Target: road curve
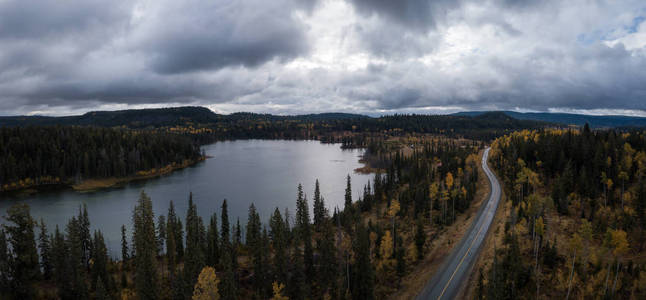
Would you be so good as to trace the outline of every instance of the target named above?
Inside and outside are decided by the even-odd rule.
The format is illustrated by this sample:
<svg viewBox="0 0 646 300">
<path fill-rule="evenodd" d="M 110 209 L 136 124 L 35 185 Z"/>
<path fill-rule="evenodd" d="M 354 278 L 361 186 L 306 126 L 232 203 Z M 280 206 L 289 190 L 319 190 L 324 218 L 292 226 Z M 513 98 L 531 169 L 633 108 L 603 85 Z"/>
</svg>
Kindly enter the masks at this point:
<svg viewBox="0 0 646 300">
<path fill-rule="evenodd" d="M 495 215 L 501 196 L 501 190 L 499 182 L 497 178 L 489 168 L 487 162 L 490 148 L 486 148 L 482 158 L 482 167 L 485 173 L 488 178 L 491 189 L 487 202 L 479 210 L 475 220 L 460 242 L 453 250 L 437 273 L 434 276 L 426 285 L 416 299 L 454 299 L 459 291 L 462 282 L 468 278 L 472 266 L 476 260 L 481 247 Z"/>
</svg>

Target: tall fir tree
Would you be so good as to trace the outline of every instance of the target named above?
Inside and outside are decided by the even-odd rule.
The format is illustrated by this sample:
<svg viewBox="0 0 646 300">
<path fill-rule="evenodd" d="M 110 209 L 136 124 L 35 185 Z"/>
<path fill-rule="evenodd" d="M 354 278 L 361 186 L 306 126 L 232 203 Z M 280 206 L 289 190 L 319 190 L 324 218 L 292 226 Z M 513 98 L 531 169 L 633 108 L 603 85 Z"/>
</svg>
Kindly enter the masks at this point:
<svg viewBox="0 0 646 300">
<path fill-rule="evenodd" d="M 159 289 L 157 274 L 157 262 L 156 258 L 157 248 L 157 244 L 155 232 L 154 215 L 152 208 L 152 200 L 142 191 L 133 212 L 134 234 L 134 247 L 136 255 L 134 258 L 135 268 L 135 285 L 138 297 L 143 300 L 156 299 L 159 297 Z"/>
<path fill-rule="evenodd" d="M 317 231 L 321 231 L 322 227 L 324 224 L 326 218 L 328 218 L 328 212 L 325 206 L 324 199 L 320 191 L 320 187 L 318 179 L 317 179 L 315 184 L 315 188 L 313 200 L 314 225 Z"/>
<path fill-rule="evenodd" d="M 40 269 L 35 240 L 34 227 L 35 223 L 30 214 L 30 210 L 28 205 L 23 203 L 11 206 L 7 211 L 6 224 L 2 225 L 8 236 L 11 252 L 10 256 L 11 288 L 13 296 L 18 299 L 27 299 L 32 298 L 34 294 L 33 284 L 39 279 L 40 273 Z"/>
<path fill-rule="evenodd" d="M 220 243 L 218 227 L 217 220 L 217 214 L 215 213 L 211 216 L 207 232 L 207 244 L 206 261 L 207 265 L 211 266 L 215 268 L 218 266 L 220 254 Z"/>
<path fill-rule="evenodd" d="M 288 260 L 287 237 L 285 232 L 286 228 L 279 209 L 276 208 L 270 220 L 270 231 L 272 247 L 274 251 L 273 262 L 273 272 L 275 275 L 273 280 L 279 283 L 286 284 L 288 279 L 287 275 L 288 273 Z"/>
<path fill-rule="evenodd" d="M 9 293 L 10 285 L 10 263 L 9 258 L 10 260 L 9 251 L 6 235 L 4 229 L 0 227 L 0 296 L 5 295 Z"/>
<path fill-rule="evenodd" d="M 231 231 L 228 216 L 228 211 L 227 200 L 224 199 L 221 212 L 221 236 L 220 243 L 221 241 L 220 253 L 221 251 L 220 260 L 220 264 L 224 273 L 219 285 L 220 294 L 222 299 L 237 299 L 237 286 L 232 256 L 233 248 L 230 237 Z"/>
<path fill-rule="evenodd" d="M 103 292 L 108 292 L 106 291 L 113 289 L 109 280 L 110 276 L 108 272 L 108 266 L 110 262 L 107 253 L 107 249 L 103 235 L 100 231 L 95 231 L 93 240 L 91 260 L 92 260 L 91 274 L 91 278 L 95 292 L 99 293 L 99 287 L 103 288 Z"/>
<path fill-rule="evenodd" d="M 40 234 L 38 240 L 38 245 L 41 259 L 40 260 L 40 264 L 43 274 L 43 279 L 50 280 L 52 276 L 51 251 L 50 237 L 47 232 L 47 228 L 42 218 L 41 217 L 40 224 Z"/>
<path fill-rule="evenodd" d="M 353 244 L 353 249 L 355 257 L 355 261 L 352 270 L 354 282 L 351 286 L 352 296 L 353 299 L 374 299 L 375 277 L 375 273 L 370 256 L 370 243 L 369 232 L 367 228 L 359 223 L 357 231 L 357 236 Z"/>
<path fill-rule="evenodd" d="M 186 254 L 184 262 L 184 279 L 186 283 L 185 297 L 190 298 L 194 286 L 197 280 L 199 273 L 205 265 L 205 260 L 201 240 L 201 224 L 199 216 L 197 214 L 197 209 L 192 199 L 192 192 L 189 196 L 188 210 L 186 216 Z"/>
</svg>

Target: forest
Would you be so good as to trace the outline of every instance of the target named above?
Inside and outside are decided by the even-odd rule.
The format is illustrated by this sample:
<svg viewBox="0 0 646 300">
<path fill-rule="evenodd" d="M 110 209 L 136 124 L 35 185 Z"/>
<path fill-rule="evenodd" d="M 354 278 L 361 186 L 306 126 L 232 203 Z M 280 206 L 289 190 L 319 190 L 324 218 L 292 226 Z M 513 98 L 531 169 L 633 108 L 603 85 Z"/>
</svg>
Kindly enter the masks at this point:
<svg viewBox="0 0 646 300">
<path fill-rule="evenodd" d="M 120 257 L 109 257 L 100 229 L 90 232 L 91 218 L 84 207 L 79 207 L 78 216 L 71 219 L 64 228 L 57 228 L 50 234 L 42 221 L 34 220 L 27 205 L 18 203 L 6 212 L 6 223 L 0 231 L 0 297 L 6 299 L 269 299 L 383 299 L 401 287 L 402 281 L 430 251 L 430 237 L 437 236 L 471 205 L 476 191 L 480 144 L 448 139 L 417 140 L 413 151 L 388 151 L 384 144 L 376 143 L 370 146 L 377 151 L 376 157 L 388 166 L 366 186 L 360 199 L 353 199 L 348 175 L 344 208 L 329 210 L 316 182 L 310 202 L 304 188 L 299 184 L 295 194 L 296 212 L 276 208 L 270 220 L 261 220 L 253 204 L 249 208 L 248 223 L 244 226 L 229 219 L 226 199 L 222 200 L 221 210 L 204 219 L 200 215 L 191 195 L 187 195 L 188 209 L 185 220 L 180 220 L 171 201 L 167 215 L 154 216 L 152 208 L 152 201 L 143 190 L 132 213 L 132 223 L 122 226 L 122 249 Z"/>
<path fill-rule="evenodd" d="M 199 145 L 186 137 L 175 134 L 166 134 L 147 131 L 90 127 L 56 126 L 29 126 L 27 127 L 0 127 L 0 192 L 5 191 L 47 185 L 74 184 L 90 178 L 123 177 L 153 170 L 168 168 L 196 161 L 202 158 Z"/>
<path fill-rule="evenodd" d="M 566 298 L 581 299 L 644 299 L 646 295 L 646 268 L 644 250 L 646 218 L 646 136 L 643 131 L 591 130 L 587 125 L 581 129 L 557 130 L 550 129 L 516 132 L 493 141 L 490 160 L 503 182 L 506 196 L 512 204 L 505 220 L 504 238 L 487 270 L 480 270 L 477 292 L 478 299 Z"/>
</svg>

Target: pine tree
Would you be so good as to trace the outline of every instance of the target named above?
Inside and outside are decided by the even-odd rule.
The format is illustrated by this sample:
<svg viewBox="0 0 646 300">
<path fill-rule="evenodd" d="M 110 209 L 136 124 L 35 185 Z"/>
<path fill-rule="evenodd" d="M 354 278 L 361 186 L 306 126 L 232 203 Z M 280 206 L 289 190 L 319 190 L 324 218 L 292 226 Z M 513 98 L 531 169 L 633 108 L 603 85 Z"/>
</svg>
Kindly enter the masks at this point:
<svg viewBox="0 0 646 300">
<path fill-rule="evenodd" d="M 99 284 L 104 290 L 111 290 L 111 285 L 109 281 L 110 276 L 108 272 L 108 268 L 109 260 L 107 252 L 107 248 L 101 231 L 95 231 L 94 235 L 94 239 L 92 247 L 93 251 L 92 252 L 91 258 L 93 262 L 91 270 L 92 277 L 91 278 L 94 285 L 94 289 L 98 294 L 99 288 Z"/>
<path fill-rule="evenodd" d="M 167 231 L 166 226 L 167 224 L 165 216 L 163 214 L 158 217 L 157 228 L 157 242 L 158 254 L 160 255 L 164 253 L 165 246 L 165 242 L 167 237 Z"/>
<path fill-rule="evenodd" d="M 352 296 L 353 299 L 374 299 L 375 278 L 374 269 L 371 262 L 370 255 L 370 246 L 369 231 L 360 223 L 357 227 L 357 236 L 353 244 L 353 249 L 355 257 L 355 262 L 352 269 L 353 271 L 354 284 L 351 286 Z"/>
<path fill-rule="evenodd" d="M 92 238 L 90 230 L 90 223 L 87 210 L 87 206 L 84 202 L 83 204 L 79 209 L 79 214 L 78 219 L 80 239 L 82 247 L 82 252 L 83 262 L 86 269 L 89 271 L 90 257 L 92 250 Z"/>
<path fill-rule="evenodd" d="M 64 272 L 65 276 L 69 282 L 68 290 L 62 298 L 77 299 L 84 299 L 88 297 L 87 276 L 87 271 L 85 263 L 83 240 L 84 238 L 83 225 L 77 218 L 73 217 L 68 223 L 66 227 L 66 247 L 67 251 L 65 255 L 67 256 L 64 268 L 66 269 Z"/>
<path fill-rule="evenodd" d="M 315 184 L 315 188 L 313 202 L 314 225 L 317 231 L 320 231 L 323 225 L 326 218 L 328 218 L 328 213 L 325 207 L 324 199 L 320 192 L 320 188 L 318 178 Z"/>
<path fill-rule="evenodd" d="M 0 228 L 0 295 L 2 295 L 9 292 L 10 286 L 10 282 L 9 278 L 10 272 L 10 263 L 9 258 L 10 260 L 9 252 L 6 235 L 4 229 Z"/>
<path fill-rule="evenodd" d="M 201 228 L 200 219 L 197 213 L 197 209 L 192 199 L 192 192 L 189 196 L 188 210 L 186 216 L 186 242 L 184 270 L 184 279 L 186 282 L 186 290 L 185 294 L 187 298 L 191 295 L 193 286 L 194 286 L 200 271 L 205 266 L 205 260 L 201 242 L 200 232 Z"/>
<path fill-rule="evenodd" d="M 127 261 L 129 257 L 128 252 L 129 254 L 127 238 L 126 233 L 126 226 L 124 225 L 122 225 L 121 230 L 121 242 L 122 258 L 122 262 L 125 264 Z"/>
<path fill-rule="evenodd" d="M 10 265 L 12 284 L 12 293 L 16 299 L 27 299 L 33 297 L 33 290 L 32 286 L 40 276 L 40 270 L 38 256 L 35 241 L 34 227 L 35 223 L 30 214 L 29 206 L 26 204 L 15 204 L 8 209 L 6 220 L 8 224 L 3 225 L 6 232 L 12 249 L 11 254 Z"/>
<path fill-rule="evenodd" d="M 64 236 L 60 231 L 58 225 L 56 225 L 55 232 L 51 240 L 52 250 L 52 256 L 53 277 L 60 297 L 64 299 L 72 293 L 68 292 L 71 290 L 70 283 L 71 274 L 70 273 L 70 266 L 68 262 L 68 248 Z"/>
<path fill-rule="evenodd" d="M 207 232 L 207 248 L 206 259 L 207 265 L 214 267 L 218 266 L 220 256 L 219 252 L 220 246 L 220 241 L 217 222 L 217 215 L 215 212 L 210 219 L 209 226 Z"/>
<path fill-rule="evenodd" d="M 262 299 L 263 290 L 264 272 L 262 263 L 261 234 L 261 225 L 260 218 L 253 203 L 249 206 L 248 221 L 246 228 L 246 246 L 250 253 L 253 269 L 252 284 L 255 292 L 255 296 Z"/>
<path fill-rule="evenodd" d="M 157 244 L 155 232 L 154 216 L 152 208 L 152 200 L 142 191 L 139 199 L 133 213 L 134 233 L 134 247 L 136 254 L 134 259 L 135 265 L 135 285 L 138 297 L 141 299 L 158 299 L 158 289 L 156 252 Z"/>
<path fill-rule="evenodd" d="M 325 294 L 332 295 L 336 295 L 337 288 L 336 279 L 338 275 L 338 262 L 337 262 L 334 232 L 334 229 L 330 220 L 325 220 L 322 226 L 322 231 L 320 236 L 317 240 L 317 251 L 319 255 L 318 267 L 316 272 L 319 284 L 319 294 L 314 296 L 318 298 L 323 298 Z"/>
<path fill-rule="evenodd" d="M 303 193 L 302 185 L 298 184 L 297 205 L 295 230 L 298 242 L 294 244 L 297 249 L 301 244 L 303 248 L 303 253 L 304 272 L 306 283 L 305 289 L 307 294 L 310 292 L 310 288 L 313 282 L 314 277 L 313 256 L 313 252 L 309 211 L 309 207 L 306 196 Z"/>
<path fill-rule="evenodd" d="M 237 299 L 237 290 L 235 274 L 233 263 L 232 253 L 234 250 L 231 243 L 230 234 L 231 232 L 228 217 L 228 208 L 226 199 L 225 198 L 222 205 L 221 218 L 221 232 L 220 230 L 221 238 L 220 240 L 221 244 L 220 249 L 221 254 L 220 259 L 220 264 L 223 269 L 223 277 L 219 285 L 220 294 L 223 299 Z"/>
<path fill-rule="evenodd" d="M 42 218 L 41 217 L 40 224 L 40 229 L 39 242 L 38 246 L 39 248 L 41 260 L 40 261 L 40 265 L 43 272 L 43 279 L 47 280 L 51 279 L 52 274 L 51 255 L 51 250 L 50 237 L 47 232 L 47 229 Z"/>
<path fill-rule="evenodd" d="M 274 281 L 284 284 L 287 283 L 288 262 L 287 261 L 288 256 L 287 251 L 287 237 L 285 233 L 285 225 L 279 209 L 276 208 L 270 220 L 270 231 L 272 248 L 274 249 L 273 266 L 275 276 Z"/>
</svg>

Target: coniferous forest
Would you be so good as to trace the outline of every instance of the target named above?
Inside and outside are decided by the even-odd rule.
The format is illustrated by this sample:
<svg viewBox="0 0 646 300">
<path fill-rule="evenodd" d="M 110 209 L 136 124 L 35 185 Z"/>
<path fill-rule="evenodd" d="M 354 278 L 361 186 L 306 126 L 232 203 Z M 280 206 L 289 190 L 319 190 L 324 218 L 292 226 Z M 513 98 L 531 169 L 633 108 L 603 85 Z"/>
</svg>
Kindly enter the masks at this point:
<svg viewBox="0 0 646 300">
<path fill-rule="evenodd" d="M 643 299 L 646 295 L 646 265 L 644 259 L 646 216 L 646 137 L 642 131 L 619 132 L 612 130 L 592 130 L 586 125 L 583 129 L 523 131 L 502 137 L 493 142 L 490 161 L 498 171 L 511 206 L 505 219 L 503 242 L 485 274 L 481 276 L 478 287 L 478 298 L 495 299 L 540 298 L 605 299 Z"/>
<path fill-rule="evenodd" d="M 478 159 L 476 152 L 480 146 L 449 139 L 435 139 L 419 143 L 413 152 L 384 152 L 377 156 L 387 167 L 384 172 L 376 174 L 359 199 L 353 199 L 348 175 L 344 209 L 329 211 L 317 182 L 310 194 L 299 184 L 295 192 L 296 211 L 276 209 L 269 220 L 261 220 L 253 204 L 249 208 L 248 224 L 242 225 L 229 219 L 226 199 L 222 200 L 221 210 L 204 219 L 199 216 L 191 195 L 187 195 L 188 207 L 184 221 L 179 218 L 172 202 L 167 214 L 157 216 L 152 213 L 152 200 L 142 191 L 132 215 L 132 228 L 122 226 L 122 249 L 120 257 L 109 257 L 101 231 L 90 232 L 91 218 L 84 207 L 79 207 L 78 216 L 71 219 L 65 227 L 48 232 L 44 223 L 31 218 L 28 205 L 16 205 L 6 212 L 7 223 L 0 232 L 0 286 L 3 297 L 10 299 L 40 298 L 49 299 L 214 299 L 208 295 L 217 295 L 222 299 L 321 299 L 326 298 L 381 299 L 397 291 L 403 279 L 429 251 L 429 235 L 438 234 L 470 206 L 476 190 Z M 372 148 L 385 148 L 376 143 Z"/>
</svg>

